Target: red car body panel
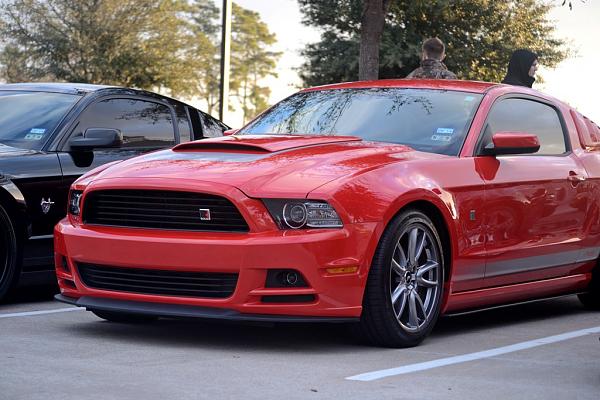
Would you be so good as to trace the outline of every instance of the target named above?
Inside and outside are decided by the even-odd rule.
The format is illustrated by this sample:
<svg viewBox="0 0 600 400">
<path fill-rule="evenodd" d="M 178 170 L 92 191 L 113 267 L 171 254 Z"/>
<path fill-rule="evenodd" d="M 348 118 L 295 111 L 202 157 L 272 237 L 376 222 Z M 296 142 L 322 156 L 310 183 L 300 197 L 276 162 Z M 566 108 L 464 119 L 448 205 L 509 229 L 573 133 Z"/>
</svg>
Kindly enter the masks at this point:
<svg viewBox="0 0 600 400">
<path fill-rule="evenodd" d="M 415 151 L 406 146 L 362 141 L 355 137 L 276 136 L 230 136 L 177 146 L 173 149 L 136 158 L 85 175 L 72 188 L 84 190 L 83 205 L 89 192 L 102 189 L 137 188 L 209 193 L 225 197 L 235 204 L 251 229 L 246 233 L 185 232 L 88 226 L 72 215 L 60 222 L 55 229 L 56 270 L 62 295 L 72 298 L 86 296 L 158 303 L 180 304 L 230 309 L 243 313 L 255 314 L 359 317 L 362 310 L 362 298 L 373 255 L 387 224 L 402 209 L 410 204 L 431 212 L 444 228 L 448 267 L 442 312 L 455 312 L 493 305 L 583 291 L 589 283 L 600 249 L 600 184 L 600 156 L 592 147 L 583 148 L 570 107 L 530 89 L 478 82 L 393 80 L 339 84 L 306 90 L 396 87 L 455 90 L 484 94 L 458 158 Z M 508 157 L 475 156 L 477 142 L 493 103 L 507 95 L 530 96 L 550 103 L 561 112 L 572 150 L 563 156 Z M 123 267 L 186 271 L 239 272 L 238 284 L 233 296 L 225 299 L 193 298 L 106 291 L 86 287 L 77 273 L 77 261 Z M 303 198 L 328 201 L 342 218 L 343 229 L 279 230 L 260 198 Z M 265 288 L 266 271 L 276 268 L 297 268 L 310 284 L 308 288 Z M 313 294 L 317 298 L 311 303 L 261 303 L 261 295 Z M 326 271 L 332 268 L 350 268 L 353 272 L 337 274 Z M 232 156 L 225 161 L 218 157 L 224 152 Z M 68 269 L 63 268 L 62 257 L 67 260 Z"/>
</svg>

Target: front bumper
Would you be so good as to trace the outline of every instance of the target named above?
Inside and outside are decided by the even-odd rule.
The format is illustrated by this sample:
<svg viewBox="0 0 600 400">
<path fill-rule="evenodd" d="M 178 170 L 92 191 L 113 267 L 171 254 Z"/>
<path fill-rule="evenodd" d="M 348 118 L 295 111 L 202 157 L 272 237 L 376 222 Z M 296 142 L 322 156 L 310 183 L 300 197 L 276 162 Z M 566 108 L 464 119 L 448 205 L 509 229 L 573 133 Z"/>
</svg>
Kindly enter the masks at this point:
<svg viewBox="0 0 600 400">
<path fill-rule="evenodd" d="M 55 227 L 55 253 L 56 271 L 61 293 L 59 300 L 91 309 L 173 316 L 263 321 L 283 320 L 312 321 L 323 319 L 355 320 L 361 315 L 363 294 L 371 258 L 368 254 L 374 239 L 375 223 L 348 224 L 342 229 L 327 229 L 299 231 L 274 231 L 255 233 L 180 232 L 73 225 L 67 218 Z M 224 299 L 156 295 L 96 289 L 85 285 L 78 272 L 77 263 L 87 263 L 124 268 L 137 268 L 192 272 L 218 272 L 239 274 L 234 294 Z M 293 269 L 299 271 L 308 283 L 306 288 L 265 288 L 267 273 L 269 269 Z M 315 299 L 307 303 L 263 302 L 264 296 L 294 296 L 312 295 Z M 330 273 L 331 269 L 342 270 L 357 267 L 353 273 Z"/>
</svg>

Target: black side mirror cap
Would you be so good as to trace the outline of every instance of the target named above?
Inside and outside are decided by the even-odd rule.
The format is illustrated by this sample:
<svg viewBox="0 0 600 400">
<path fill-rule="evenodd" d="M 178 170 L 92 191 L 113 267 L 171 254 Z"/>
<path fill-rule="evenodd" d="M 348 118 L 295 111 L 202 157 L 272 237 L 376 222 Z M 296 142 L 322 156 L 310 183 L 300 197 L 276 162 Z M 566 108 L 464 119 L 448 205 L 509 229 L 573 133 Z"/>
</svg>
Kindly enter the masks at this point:
<svg viewBox="0 0 600 400">
<path fill-rule="evenodd" d="M 84 133 L 83 137 L 75 137 L 69 140 L 69 145 L 72 151 L 81 151 L 92 150 L 95 148 L 113 148 L 120 147 L 123 142 L 123 136 L 120 130 L 107 128 L 89 128 Z"/>
</svg>

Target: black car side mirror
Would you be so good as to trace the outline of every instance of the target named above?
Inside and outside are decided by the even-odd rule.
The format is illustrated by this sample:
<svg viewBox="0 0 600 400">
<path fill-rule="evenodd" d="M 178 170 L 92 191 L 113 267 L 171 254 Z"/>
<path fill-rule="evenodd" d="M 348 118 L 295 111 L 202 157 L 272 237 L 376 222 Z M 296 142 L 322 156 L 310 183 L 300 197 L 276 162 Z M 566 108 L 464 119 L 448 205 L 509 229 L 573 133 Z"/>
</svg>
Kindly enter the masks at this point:
<svg viewBox="0 0 600 400">
<path fill-rule="evenodd" d="M 123 138 L 122 134 L 118 129 L 100 128 L 89 128 L 84 133 L 83 137 L 75 137 L 69 140 L 69 145 L 72 151 L 82 151 L 91 150 L 95 148 L 111 148 L 120 147 L 123 142 Z"/>
</svg>

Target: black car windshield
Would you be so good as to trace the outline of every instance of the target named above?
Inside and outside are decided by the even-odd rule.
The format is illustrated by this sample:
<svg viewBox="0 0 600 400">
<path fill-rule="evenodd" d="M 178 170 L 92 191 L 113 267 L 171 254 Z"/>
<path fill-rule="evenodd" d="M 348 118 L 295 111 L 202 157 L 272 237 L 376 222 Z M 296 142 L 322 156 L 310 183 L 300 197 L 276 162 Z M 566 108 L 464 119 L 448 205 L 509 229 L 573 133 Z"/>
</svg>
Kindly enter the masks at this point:
<svg viewBox="0 0 600 400">
<path fill-rule="evenodd" d="M 357 136 L 370 141 L 387 142 L 407 145 L 417 150 L 422 151 L 455 156 L 459 153 L 474 115 L 483 95 L 456 91 L 404 88 L 369 88 L 367 89 L 338 89 L 300 92 L 282 101 L 242 129 L 238 134 L 345 135 Z"/>
<path fill-rule="evenodd" d="M 19 148 L 39 150 L 71 107 L 82 97 L 78 95 L 43 92 L 19 91 L 0 91 L 0 143 Z"/>
</svg>

